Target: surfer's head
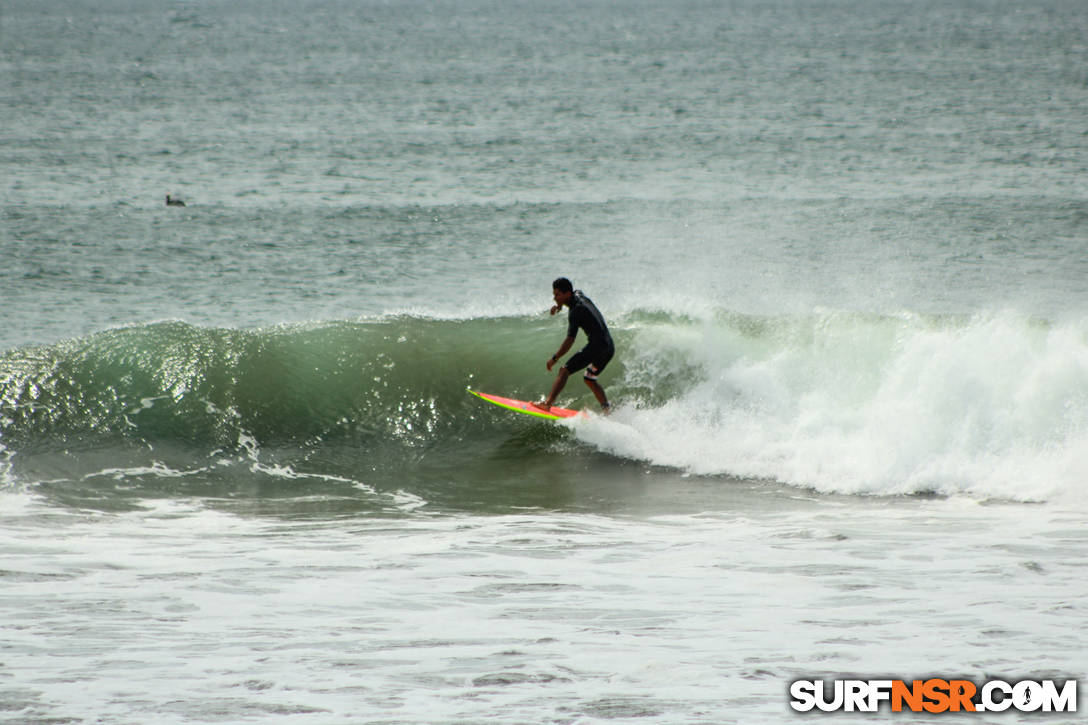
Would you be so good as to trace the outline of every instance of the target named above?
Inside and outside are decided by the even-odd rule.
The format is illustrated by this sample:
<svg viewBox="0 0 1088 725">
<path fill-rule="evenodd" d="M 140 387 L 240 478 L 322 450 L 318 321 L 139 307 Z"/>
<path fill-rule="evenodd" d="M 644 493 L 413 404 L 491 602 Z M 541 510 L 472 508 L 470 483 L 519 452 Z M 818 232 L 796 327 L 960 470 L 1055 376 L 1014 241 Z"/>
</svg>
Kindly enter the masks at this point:
<svg viewBox="0 0 1088 725">
<path fill-rule="evenodd" d="M 573 286 L 570 280 L 564 277 L 559 277 L 553 283 L 553 296 L 557 304 L 561 306 L 567 303 L 570 299 L 573 293 Z"/>
</svg>

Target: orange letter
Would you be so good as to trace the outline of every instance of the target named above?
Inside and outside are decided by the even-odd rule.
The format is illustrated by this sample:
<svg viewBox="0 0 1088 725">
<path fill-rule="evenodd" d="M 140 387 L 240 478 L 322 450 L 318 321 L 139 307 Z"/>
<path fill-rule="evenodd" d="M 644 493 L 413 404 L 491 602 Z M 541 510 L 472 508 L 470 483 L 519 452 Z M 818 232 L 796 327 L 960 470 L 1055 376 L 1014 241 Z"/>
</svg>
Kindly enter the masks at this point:
<svg viewBox="0 0 1088 725">
<path fill-rule="evenodd" d="M 901 680 L 894 680 L 892 686 L 891 707 L 892 711 L 897 712 L 902 711 L 904 701 L 906 701 L 908 707 L 912 712 L 917 712 L 921 711 L 923 707 L 922 688 L 921 689 L 922 682 L 917 680 L 913 680 L 912 687 L 908 688 L 905 682 Z"/>
<path fill-rule="evenodd" d="M 942 679 L 935 678 L 923 682 L 923 691 L 924 695 L 929 701 L 924 704 L 924 708 L 927 712 L 936 713 L 941 713 L 946 712 L 949 708 L 949 697 L 947 693 L 949 689 L 949 683 Z"/>
<path fill-rule="evenodd" d="M 949 682 L 950 692 L 950 709 L 956 712 L 960 711 L 961 707 L 965 711 L 974 712 L 976 708 L 974 704 L 971 700 L 974 696 L 976 692 L 976 686 L 971 681 L 965 680 L 953 680 Z"/>
</svg>

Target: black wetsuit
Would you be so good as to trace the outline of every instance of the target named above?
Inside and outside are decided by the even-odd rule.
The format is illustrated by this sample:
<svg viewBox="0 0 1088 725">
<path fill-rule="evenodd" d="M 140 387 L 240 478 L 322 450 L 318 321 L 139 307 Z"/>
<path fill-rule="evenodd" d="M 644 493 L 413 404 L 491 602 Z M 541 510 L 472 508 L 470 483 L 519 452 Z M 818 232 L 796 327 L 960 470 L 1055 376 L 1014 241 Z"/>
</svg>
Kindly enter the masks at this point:
<svg viewBox="0 0 1088 725">
<path fill-rule="evenodd" d="M 575 290 L 571 299 L 568 320 L 568 337 L 575 337 L 579 329 L 583 330 L 589 340 L 584 348 L 568 359 L 564 366 L 571 374 L 589 366 L 585 378 L 595 380 L 614 355 L 614 344 L 604 319 L 592 301 L 579 290 Z"/>
</svg>

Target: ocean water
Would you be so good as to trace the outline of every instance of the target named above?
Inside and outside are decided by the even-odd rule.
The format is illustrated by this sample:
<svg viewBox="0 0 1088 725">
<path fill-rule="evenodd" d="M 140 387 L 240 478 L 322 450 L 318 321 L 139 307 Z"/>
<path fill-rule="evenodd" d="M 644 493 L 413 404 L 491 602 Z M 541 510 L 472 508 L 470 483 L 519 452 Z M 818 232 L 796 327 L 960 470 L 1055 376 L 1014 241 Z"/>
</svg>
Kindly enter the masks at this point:
<svg viewBox="0 0 1088 725">
<path fill-rule="evenodd" d="M 781 723 L 794 721 L 787 689 L 793 679 L 966 677 L 975 681 L 1088 678 L 1088 6 L 1080 0 L 854 0 L 543 0 L 71 0 L 5 0 L 0 18 L 0 723 Z M 619 353 L 602 378 L 617 411 L 562 425 L 513 416 L 465 394 L 466 387 L 533 399 L 551 386 L 544 364 L 566 334 L 564 320 L 549 316 L 551 280 L 565 274 L 594 299 L 610 323 Z M 1081 715 L 973 715 L 971 722 L 1081 722 Z M 593 396 L 575 377 L 559 402 L 595 412 Z M 884 712 L 896 723 L 930 718 Z"/>
</svg>

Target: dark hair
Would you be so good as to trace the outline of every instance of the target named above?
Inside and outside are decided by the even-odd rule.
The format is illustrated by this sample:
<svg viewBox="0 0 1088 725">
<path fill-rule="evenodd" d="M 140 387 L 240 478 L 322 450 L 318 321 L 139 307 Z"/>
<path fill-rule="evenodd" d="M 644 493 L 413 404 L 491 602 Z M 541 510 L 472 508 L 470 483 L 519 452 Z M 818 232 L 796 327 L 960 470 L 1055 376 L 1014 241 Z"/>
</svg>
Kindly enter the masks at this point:
<svg viewBox="0 0 1088 725">
<path fill-rule="evenodd" d="M 570 280 L 564 277 L 559 277 L 552 284 L 553 289 L 566 293 L 569 293 L 573 291 L 573 286 Z"/>
</svg>

